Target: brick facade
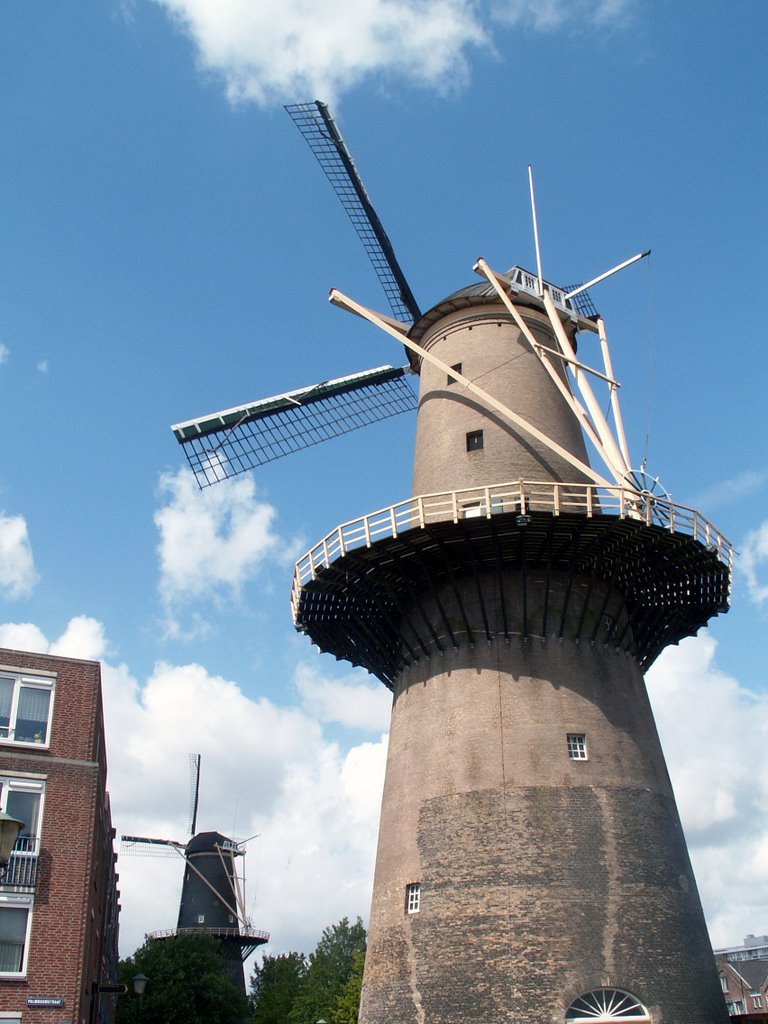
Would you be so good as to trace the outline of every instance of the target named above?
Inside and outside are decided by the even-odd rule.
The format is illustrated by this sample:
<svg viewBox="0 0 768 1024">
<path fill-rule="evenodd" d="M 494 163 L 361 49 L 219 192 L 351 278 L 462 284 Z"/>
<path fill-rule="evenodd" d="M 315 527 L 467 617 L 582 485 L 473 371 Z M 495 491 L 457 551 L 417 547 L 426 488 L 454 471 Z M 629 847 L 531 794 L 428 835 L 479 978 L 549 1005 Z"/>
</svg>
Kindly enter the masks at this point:
<svg viewBox="0 0 768 1024">
<path fill-rule="evenodd" d="M 98 986 L 115 981 L 117 962 L 118 898 L 110 807 L 106 786 L 107 771 L 99 664 L 87 661 L 0 650 L 0 678 L 44 683 L 53 680 L 48 743 L 42 728 L 33 742 L 13 738 L 13 721 L 0 732 L 0 779 L 8 786 L 42 786 L 39 838 L 26 841 L 38 844 L 30 854 L 38 860 L 33 885 L 19 885 L 19 864 L 25 857 L 15 853 L 0 889 L 0 907 L 15 908 L 22 902 L 28 906 L 31 920 L 23 953 L 16 947 L 10 953 L 18 958 L 13 964 L 6 955 L 0 971 L 0 1015 L 18 1014 L 24 1024 L 94 1024 L 113 1020 L 115 996 L 98 993 Z M 56 1000 L 55 1005 L 36 1007 L 33 1000 Z"/>
</svg>

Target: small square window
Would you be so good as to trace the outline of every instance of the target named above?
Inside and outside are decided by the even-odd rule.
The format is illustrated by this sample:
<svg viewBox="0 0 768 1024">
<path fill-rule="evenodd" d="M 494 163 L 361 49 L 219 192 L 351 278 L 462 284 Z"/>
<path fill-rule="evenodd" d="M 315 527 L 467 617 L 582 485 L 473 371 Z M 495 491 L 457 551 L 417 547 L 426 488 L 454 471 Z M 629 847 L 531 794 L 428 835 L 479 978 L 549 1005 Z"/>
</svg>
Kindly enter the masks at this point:
<svg viewBox="0 0 768 1024">
<path fill-rule="evenodd" d="M 466 450 L 469 452 L 480 450 L 484 448 L 483 439 L 483 431 L 479 430 L 466 433 Z"/>
<path fill-rule="evenodd" d="M 752 996 L 754 1008 L 758 1009 L 762 1008 L 762 997 L 758 994 L 753 994 Z"/>
<path fill-rule="evenodd" d="M 568 758 L 576 760 L 588 760 L 586 740 L 585 734 L 567 734 L 567 740 Z"/>
<path fill-rule="evenodd" d="M 451 369 L 462 375 L 462 363 L 452 364 Z M 448 374 L 447 377 L 447 384 L 450 385 L 457 383 L 456 379 L 452 375 Z"/>
<path fill-rule="evenodd" d="M 201 925 L 205 923 L 205 918 L 204 914 L 201 914 L 197 915 L 197 921 L 198 925 Z"/>
<path fill-rule="evenodd" d="M 406 912 L 409 914 L 418 913 L 420 910 L 420 893 L 421 887 L 420 883 L 411 883 L 406 886 Z"/>
</svg>

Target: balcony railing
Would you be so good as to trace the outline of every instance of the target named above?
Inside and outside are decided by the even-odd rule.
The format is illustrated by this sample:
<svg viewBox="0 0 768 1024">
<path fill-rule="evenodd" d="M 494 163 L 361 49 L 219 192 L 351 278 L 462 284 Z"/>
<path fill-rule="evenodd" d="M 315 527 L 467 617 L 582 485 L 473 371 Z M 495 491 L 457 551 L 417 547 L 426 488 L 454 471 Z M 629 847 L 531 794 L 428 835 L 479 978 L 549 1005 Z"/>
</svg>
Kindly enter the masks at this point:
<svg viewBox="0 0 768 1024">
<path fill-rule="evenodd" d="M 710 522 L 694 509 L 648 494 L 641 494 L 630 488 L 605 488 L 591 484 L 517 481 L 510 483 L 416 496 L 341 525 L 321 540 L 296 563 L 292 596 L 292 606 L 295 617 L 300 589 L 320 572 L 351 550 L 367 547 L 380 540 L 397 537 L 400 533 L 434 523 L 481 517 L 490 518 L 504 512 L 545 512 L 555 516 L 574 514 L 588 517 L 611 515 L 693 537 L 714 553 L 731 571 L 733 555 L 732 545 Z"/>
<path fill-rule="evenodd" d="M 17 839 L 6 871 L 0 878 L 0 885 L 5 888 L 32 889 L 36 887 L 39 855 L 39 841 L 37 837 L 23 836 Z"/>
</svg>

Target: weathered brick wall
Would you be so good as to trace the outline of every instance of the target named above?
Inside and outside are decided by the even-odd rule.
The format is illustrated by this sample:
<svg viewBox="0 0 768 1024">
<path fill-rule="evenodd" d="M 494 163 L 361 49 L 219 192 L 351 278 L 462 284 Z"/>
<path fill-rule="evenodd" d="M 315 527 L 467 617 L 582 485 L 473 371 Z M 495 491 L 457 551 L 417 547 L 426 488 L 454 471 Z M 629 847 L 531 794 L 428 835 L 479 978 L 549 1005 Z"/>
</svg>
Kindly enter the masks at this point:
<svg viewBox="0 0 768 1024">
<path fill-rule="evenodd" d="M 56 1024 L 64 1020 L 88 1023 L 91 1019 L 92 985 L 109 980 L 102 975 L 103 939 L 116 908 L 108 894 L 114 893 L 113 834 L 106 791 L 106 770 L 99 667 L 96 663 L 2 650 L 0 664 L 22 670 L 34 669 L 56 673 L 50 748 L 46 750 L 0 743 L 0 773 L 33 775 L 46 778 L 38 874 L 25 980 L 0 980 L 0 1010 L 23 1012 L 25 1024 Z M 64 1007 L 55 1009 L 26 1008 L 28 997 L 63 997 Z"/>
<path fill-rule="evenodd" d="M 363 1002 L 363 1024 L 386 1022 L 562 1024 L 568 1004 L 579 995 L 604 985 L 628 989 L 650 1007 L 655 1024 L 710 1024 L 727 1019 L 680 823 L 640 670 L 632 658 L 608 646 L 515 637 L 435 656 L 404 673 L 395 693 L 376 871 Z M 585 733 L 590 759 L 581 763 L 567 758 L 567 733 Z M 422 883 L 422 902 L 419 914 L 405 914 L 405 885 Z"/>
</svg>

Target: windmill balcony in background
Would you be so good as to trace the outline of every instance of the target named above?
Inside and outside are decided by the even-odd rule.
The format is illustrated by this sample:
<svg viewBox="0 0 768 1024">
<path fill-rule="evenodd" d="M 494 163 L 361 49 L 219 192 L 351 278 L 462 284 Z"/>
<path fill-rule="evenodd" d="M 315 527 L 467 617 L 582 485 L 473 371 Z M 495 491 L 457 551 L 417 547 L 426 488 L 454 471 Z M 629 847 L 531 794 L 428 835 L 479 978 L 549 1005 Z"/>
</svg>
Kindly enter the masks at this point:
<svg viewBox="0 0 768 1024">
<path fill-rule="evenodd" d="M 31 836 L 21 836 L 17 839 L 11 854 L 9 862 L 0 882 L 3 888 L 12 888 L 18 890 L 35 890 L 37 879 L 39 852 L 39 838 Z"/>
</svg>

